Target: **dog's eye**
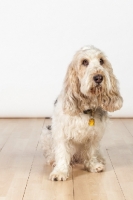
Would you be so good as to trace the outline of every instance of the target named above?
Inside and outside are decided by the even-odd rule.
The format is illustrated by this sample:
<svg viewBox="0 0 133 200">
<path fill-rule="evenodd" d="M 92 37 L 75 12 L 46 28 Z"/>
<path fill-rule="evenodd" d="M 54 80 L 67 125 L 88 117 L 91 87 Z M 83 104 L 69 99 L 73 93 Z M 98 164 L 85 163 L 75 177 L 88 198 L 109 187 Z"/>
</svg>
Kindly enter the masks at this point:
<svg viewBox="0 0 133 200">
<path fill-rule="evenodd" d="M 85 58 L 82 62 L 82 63 L 84 66 L 88 66 L 89 65 L 89 61 L 86 59 Z"/>
<path fill-rule="evenodd" d="M 104 61 L 101 57 L 100 59 L 100 65 L 103 65 L 104 63 Z"/>
</svg>

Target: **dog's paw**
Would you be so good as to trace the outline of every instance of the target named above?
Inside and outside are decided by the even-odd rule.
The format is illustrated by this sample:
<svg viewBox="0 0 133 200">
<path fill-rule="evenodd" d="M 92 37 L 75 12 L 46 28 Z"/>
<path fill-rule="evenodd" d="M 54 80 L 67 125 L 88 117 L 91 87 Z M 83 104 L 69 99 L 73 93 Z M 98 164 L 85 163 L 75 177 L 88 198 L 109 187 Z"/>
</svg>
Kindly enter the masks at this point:
<svg viewBox="0 0 133 200">
<path fill-rule="evenodd" d="M 104 171 L 105 167 L 102 163 L 96 163 L 96 164 L 90 167 L 90 172 L 95 173 L 101 172 Z"/>
<path fill-rule="evenodd" d="M 66 180 L 68 177 L 68 173 L 63 172 L 59 171 L 60 172 L 54 172 L 54 171 L 50 174 L 49 178 L 50 180 L 55 181 L 66 181 Z"/>
</svg>

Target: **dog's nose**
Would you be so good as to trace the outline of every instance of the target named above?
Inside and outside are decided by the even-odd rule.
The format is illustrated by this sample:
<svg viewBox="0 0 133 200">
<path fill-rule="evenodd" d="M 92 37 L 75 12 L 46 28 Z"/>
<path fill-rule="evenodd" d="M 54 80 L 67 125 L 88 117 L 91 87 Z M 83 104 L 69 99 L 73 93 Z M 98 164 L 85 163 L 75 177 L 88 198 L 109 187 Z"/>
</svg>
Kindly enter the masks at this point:
<svg viewBox="0 0 133 200">
<path fill-rule="evenodd" d="M 101 83 L 103 80 L 103 76 L 101 74 L 97 74 L 97 75 L 93 77 L 93 80 L 97 83 Z"/>
</svg>

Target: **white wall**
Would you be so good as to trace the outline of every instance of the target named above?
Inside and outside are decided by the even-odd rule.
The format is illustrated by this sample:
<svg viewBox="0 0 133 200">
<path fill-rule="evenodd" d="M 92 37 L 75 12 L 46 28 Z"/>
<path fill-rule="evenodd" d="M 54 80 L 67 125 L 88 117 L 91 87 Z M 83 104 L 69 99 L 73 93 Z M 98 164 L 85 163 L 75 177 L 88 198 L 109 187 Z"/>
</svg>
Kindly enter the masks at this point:
<svg viewBox="0 0 133 200">
<path fill-rule="evenodd" d="M 120 83 L 121 92 L 124 99 L 124 105 L 122 109 L 112 114 L 112 116 L 119 117 L 133 117 L 133 1 L 117 0 L 118 1 L 106 0 L 60 0 L 56 1 L 46 0 L 1 0 L 0 3 L 0 117 L 36 117 L 51 116 L 54 101 L 60 91 L 67 67 L 75 51 L 81 47 L 88 44 L 92 44 L 105 52 L 114 67 L 114 71 Z"/>
</svg>

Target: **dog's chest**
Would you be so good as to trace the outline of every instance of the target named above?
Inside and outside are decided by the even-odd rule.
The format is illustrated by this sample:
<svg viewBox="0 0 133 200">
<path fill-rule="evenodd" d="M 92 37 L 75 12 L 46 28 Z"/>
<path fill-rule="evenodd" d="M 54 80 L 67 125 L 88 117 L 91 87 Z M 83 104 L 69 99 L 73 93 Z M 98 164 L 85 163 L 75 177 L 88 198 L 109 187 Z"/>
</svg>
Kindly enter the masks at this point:
<svg viewBox="0 0 133 200">
<path fill-rule="evenodd" d="M 75 142 L 82 143 L 84 143 L 89 140 L 97 136 L 98 132 L 98 126 L 101 126 L 101 124 L 97 118 L 93 119 L 95 120 L 95 123 L 92 127 L 89 123 L 90 119 L 90 116 L 88 115 L 80 115 L 82 116 L 74 117 L 70 118 L 67 122 L 65 130 L 65 136 L 68 137 L 66 138 Z M 100 135 L 100 130 L 99 133 Z"/>
</svg>

